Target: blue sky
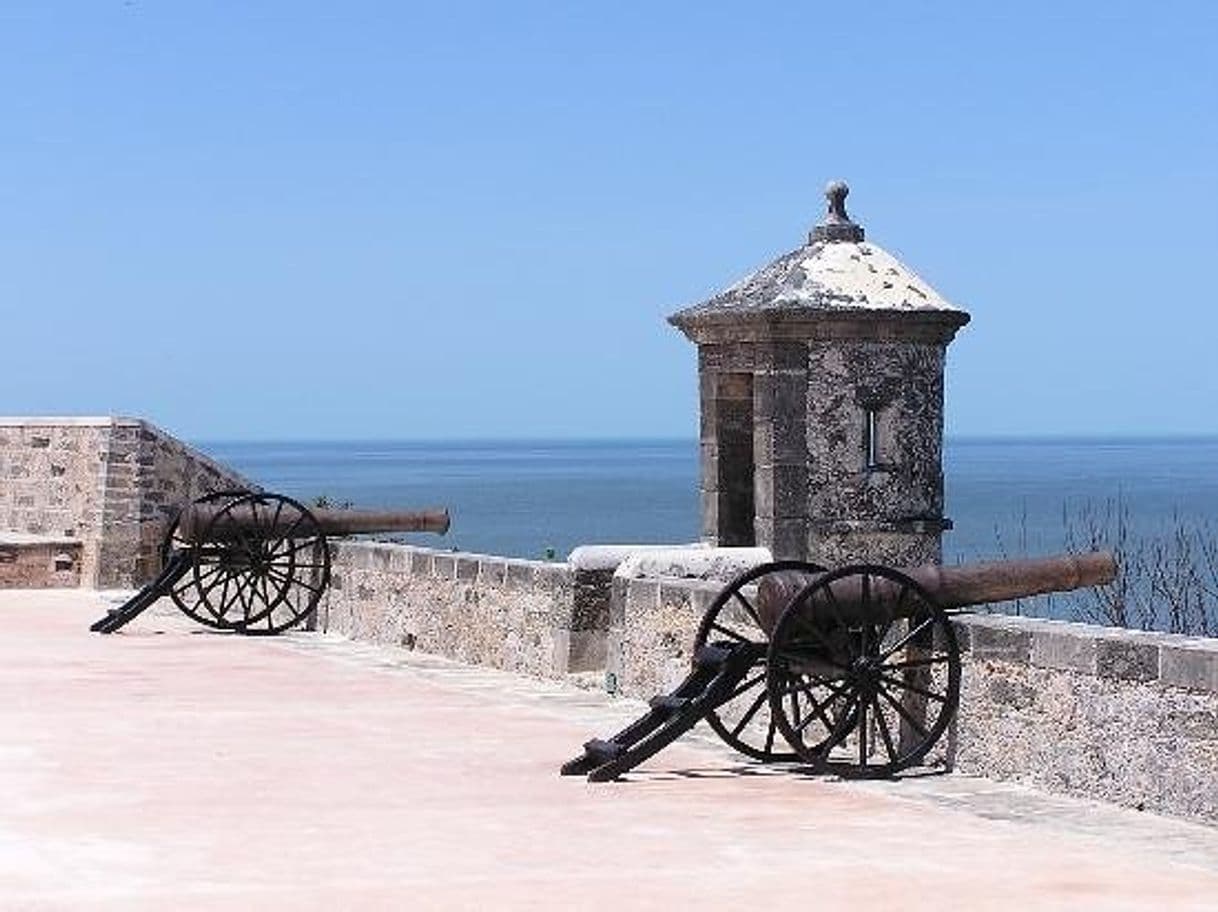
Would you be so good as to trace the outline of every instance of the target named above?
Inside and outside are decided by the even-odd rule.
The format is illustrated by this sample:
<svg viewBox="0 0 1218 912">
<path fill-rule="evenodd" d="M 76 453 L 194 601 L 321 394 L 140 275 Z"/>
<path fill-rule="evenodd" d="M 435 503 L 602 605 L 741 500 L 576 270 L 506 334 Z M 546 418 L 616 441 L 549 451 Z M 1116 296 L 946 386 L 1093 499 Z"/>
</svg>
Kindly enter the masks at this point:
<svg viewBox="0 0 1218 912">
<path fill-rule="evenodd" d="M 1000 15 L 969 4 L 166 3 L 4 3 L 0 18 L 0 414 L 139 414 L 188 439 L 344 437 L 689 436 L 696 434 L 695 349 L 663 320 L 799 243 L 820 215 L 825 181 L 849 180 L 851 211 L 868 232 L 974 317 L 948 353 L 949 434 L 1218 434 L 1218 280 L 1218 7 L 1212 4 L 1019 3 Z"/>
</svg>

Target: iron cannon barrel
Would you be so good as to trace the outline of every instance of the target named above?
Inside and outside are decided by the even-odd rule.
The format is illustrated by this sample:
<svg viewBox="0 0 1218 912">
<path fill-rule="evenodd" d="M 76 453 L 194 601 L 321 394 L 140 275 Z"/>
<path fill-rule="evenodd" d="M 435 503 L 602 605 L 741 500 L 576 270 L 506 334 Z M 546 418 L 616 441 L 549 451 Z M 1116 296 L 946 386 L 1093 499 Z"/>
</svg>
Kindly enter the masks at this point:
<svg viewBox="0 0 1218 912">
<path fill-rule="evenodd" d="M 317 519 L 322 530 L 327 536 L 356 534 L 399 532 L 430 532 L 445 535 L 451 522 L 448 512 L 445 508 L 428 508 L 423 510 L 413 511 L 338 510 L 328 509 L 311 511 Z"/>
<path fill-rule="evenodd" d="M 930 564 L 900 570 L 904 575 L 914 580 L 944 609 L 960 608 L 1106 584 L 1115 580 L 1118 565 L 1110 551 L 1056 556 L 947 566 Z M 870 606 L 867 610 L 882 617 L 912 611 L 908 595 L 902 604 L 903 584 L 880 576 L 868 577 L 868 593 L 863 592 L 863 576 L 853 575 L 832 582 L 829 587 L 839 615 L 848 623 L 864 620 L 864 602 Z M 801 590 L 820 577 L 805 572 L 790 571 L 767 576 L 759 586 L 758 611 L 760 623 L 767 632 L 772 632 L 783 611 Z"/>
<path fill-rule="evenodd" d="M 299 513 L 286 511 L 276 512 L 264 506 L 242 503 L 229 506 L 196 503 L 185 508 L 179 520 L 179 534 L 187 541 L 217 540 L 226 541 L 253 532 L 261 536 L 290 536 L 304 526 Z M 415 511 L 331 509 L 317 508 L 309 511 L 317 523 L 317 527 L 325 536 L 399 532 L 421 532 L 446 533 L 450 524 L 449 514 L 445 508 L 431 508 Z M 315 529 L 310 525 L 306 534 L 312 534 Z"/>
<path fill-rule="evenodd" d="M 910 574 L 943 608 L 961 608 L 1055 592 L 1068 591 L 1110 583 L 1116 578 L 1117 566 L 1114 555 L 1109 552 L 1090 552 L 1082 554 L 988 562 L 953 566 L 928 565 L 918 568 Z"/>
</svg>

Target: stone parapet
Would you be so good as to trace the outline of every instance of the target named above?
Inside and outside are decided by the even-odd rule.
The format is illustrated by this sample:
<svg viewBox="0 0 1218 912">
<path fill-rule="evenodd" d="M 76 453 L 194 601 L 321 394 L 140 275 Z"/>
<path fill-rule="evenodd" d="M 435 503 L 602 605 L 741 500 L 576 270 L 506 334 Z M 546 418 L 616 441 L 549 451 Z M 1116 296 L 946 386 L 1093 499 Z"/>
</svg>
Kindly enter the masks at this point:
<svg viewBox="0 0 1218 912">
<path fill-rule="evenodd" d="M 466 662 L 546 677 L 606 670 L 614 572 L 633 555 L 686 555 L 696 563 L 710 553 L 704 546 L 601 545 L 577 547 L 567 562 L 557 563 L 444 551 L 393 542 L 349 539 L 331 542 L 332 584 L 320 603 L 316 627 L 351 637 L 422 650 Z M 707 568 L 726 566 L 712 561 Z"/>
<path fill-rule="evenodd" d="M 742 573 L 773 559 L 769 549 L 756 547 L 701 547 L 688 548 L 660 548 L 638 551 L 625 558 L 615 571 L 615 575 L 633 578 L 664 578 L 671 577 L 729 582 Z"/>
<path fill-rule="evenodd" d="M 723 585 L 723 581 L 668 578 L 637 578 L 619 575 L 614 580 L 611 605 L 606 669 L 611 688 L 620 695 L 645 699 L 672 690 L 689 672 L 691 665 L 691 647 L 699 621 Z"/>
<path fill-rule="evenodd" d="M 604 662 L 604 634 L 588 629 L 575 597 L 574 574 L 571 565 L 446 551 L 385 542 L 343 540 L 332 542 L 332 582 L 319 607 L 318 628 L 374 642 L 403 646 L 475 664 L 544 677 L 557 677 L 574 672 L 602 669 Z"/>
<path fill-rule="evenodd" d="M 608 688 L 632 696 L 650 696 L 673 689 L 688 673 L 690 664 L 689 651 L 695 629 L 708 606 L 725 585 L 745 571 L 773 560 L 766 548 L 716 548 L 643 550 L 622 561 L 614 575 L 609 604 L 606 667 Z"/>
<path fill-rule="evenodd" d="M 103 588 L 137 586 L 159 570 L 158 544 L 173 505 L 213 489 L 253 486 L 239 475 L 145 421 L 123 417 L 72 418 L 24 417 L 0 419 L 0 531 L 60 537 L 80 542 L 79 585 Z"/>
<path fill-rule="evenodd" d="M 955 622 L 965 654 L 960 714 L 948 741 L 955 769 L 1169 814 L 1218 820 L 1218 640 L 995 615 L 965 615 Z"/>
</svg>

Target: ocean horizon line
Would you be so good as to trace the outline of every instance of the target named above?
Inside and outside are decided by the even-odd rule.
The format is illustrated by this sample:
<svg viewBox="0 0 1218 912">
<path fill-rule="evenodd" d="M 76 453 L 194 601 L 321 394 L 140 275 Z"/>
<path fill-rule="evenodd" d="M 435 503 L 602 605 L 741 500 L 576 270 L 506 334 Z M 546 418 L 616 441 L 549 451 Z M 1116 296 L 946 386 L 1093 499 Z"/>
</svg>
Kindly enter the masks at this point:
<svg viewBox="0 0 1218 912">
<path fill-rule="evenodd" d="M 202 448 L 210 446 L 329 445 L 467 446 L 521 445 L 574 446 L 683 444 L 697 445 L 698 437 L 690 435 L 633 435 L 607 436 L 475 436 L 399 437 L 296 437 L 200 438 L 190 440 L 191 445 Z M 1218 432 L 1196 433 L 1189 432 L 1145 434 L 1125 433 L 1067 434 L 1038 433 L 1032 434 L 954 434 L 945 436 L 944 445 L 1009 444 L 1029 445 L 1046 444 L 1159 444 L 1218 443 Z"/>
</svg>

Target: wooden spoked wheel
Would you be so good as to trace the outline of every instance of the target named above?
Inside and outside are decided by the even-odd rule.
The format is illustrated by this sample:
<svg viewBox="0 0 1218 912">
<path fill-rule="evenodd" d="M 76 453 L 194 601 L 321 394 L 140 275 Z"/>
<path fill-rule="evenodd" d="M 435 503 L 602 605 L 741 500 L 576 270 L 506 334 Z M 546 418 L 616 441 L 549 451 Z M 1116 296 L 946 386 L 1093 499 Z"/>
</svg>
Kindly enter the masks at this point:
<svg viewBox="0 0 1218 912">
<path fill-rule="evenodd" d="M 772 633 L 767 660 L 767 690 L 771 713 L 779 731 L 798 756 L 818 769 L 849 776 L 888 776 L 921 762 L 945 731 L 958 706 L 961 675 L 959 649 L 948 615 L 916 581 L 896 570 L 861 564 L 826 573 L 799 592 L 783 612 Z"/>
<path fill-rule="evenodd" d="M 197 566 L 200 561 L 204 564 L 199 578 L 202 582 L 202 589 L 193 572 L 186 573 L 170 588 L 169 595 L 179 610 L 199 623 L 214 629 L 234 629 L 235 625 L 232 620 L 222 615 L 217 615 L 201 594 L 214 582 L 222 578 L 223 568 L 213 555 L 194 554 L 191 559 Z M 180 535 L 181 517 L 186 506 L 177 510 L 162 539 L 160 550 L 161 563 L 164 568 L 175 554 L 194 551 L 194 544 Z M 224 490 L 205 494 L 195 499 L 191 505 L 212 505 L 230 502 L 247 496 L 251 492 L 244 490 Z"/>
<path fill-rule="evenodd" d="M 330 579 L 330 559 L 325 537 L 314 515 L 299 502 L 278 494 L 251 493 L 228 501 L 212 515 L 192 547 L 193 563 L 191 575 L 201 607 L 219 624 L 248 635 L 275 634 L 299 625 L 313 612 Z"/>
<path fill-rule="evenodd" d="M 825 569 L 814 564 L 797 561 L 780 561 L 759 566 L 740 575 L 721 591 L 705 612 L 694 640 L 694 656 L 704 645 L 744 646 L 755 653 L 752 668 L 727 699 L 705 714 L 706 721 L 725 742 L 745 755 L 766 762 L 798 760 L 777 733 L 776 724 L 771 714 L 766 692 L 766 659 L 769 641 L 760 621 L 757 605 L 757 586 L 767 575 L 794 571 L 820 575 Z"/>
</svg>

